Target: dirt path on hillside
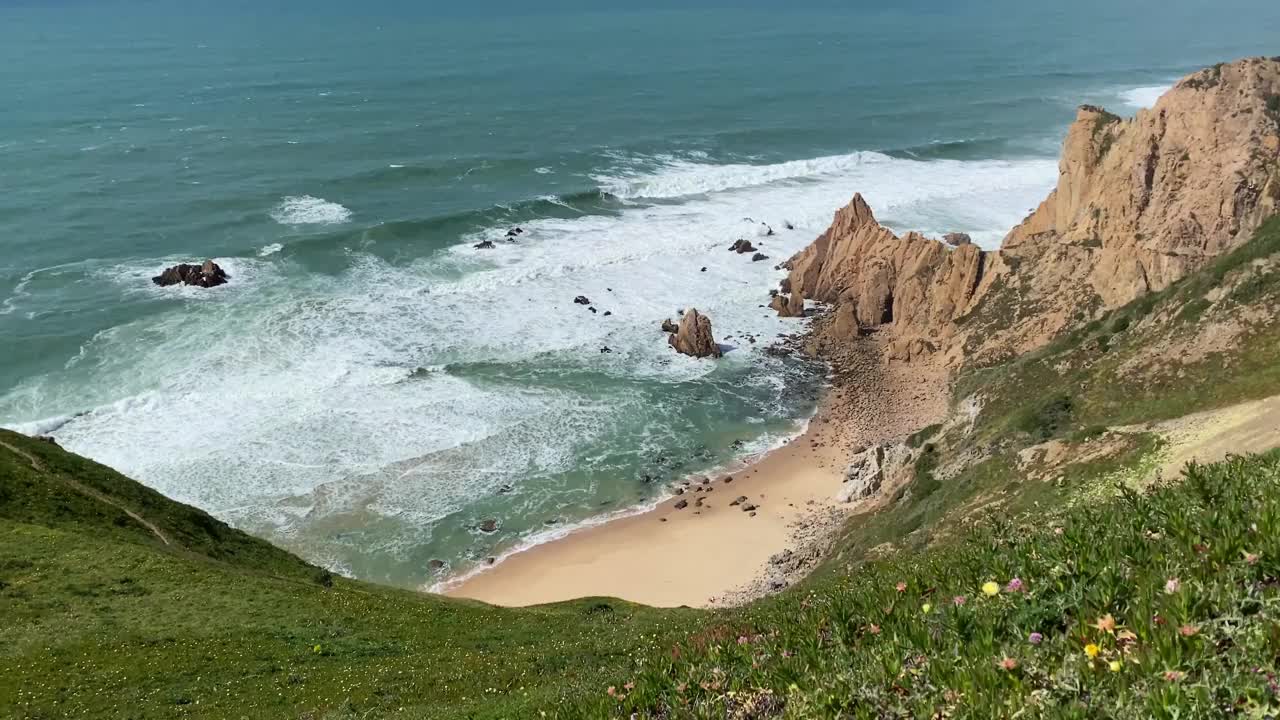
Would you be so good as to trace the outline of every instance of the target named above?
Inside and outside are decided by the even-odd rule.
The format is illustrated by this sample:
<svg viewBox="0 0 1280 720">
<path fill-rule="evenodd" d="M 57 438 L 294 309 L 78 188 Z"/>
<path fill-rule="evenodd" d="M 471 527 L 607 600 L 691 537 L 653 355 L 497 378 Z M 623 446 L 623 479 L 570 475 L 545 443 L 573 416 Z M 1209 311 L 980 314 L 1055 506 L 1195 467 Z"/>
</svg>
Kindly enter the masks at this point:
<svg viewBox="0 0 1280 720">
<path fill-rule="evenodd" d="M 0 439 L 0 445 L 26 460 L 37 472 L 65 485 L 74 491 L 97 501 L 115 508 L 123 513 L 150 531 L 167 546 L 172 544 L 165 534 L 157 526 L 115 500 L 74 480 L 57 476 L 51 476 L 41 461 L 35 456 Z"/>
<path fill-rule="evenodd" d="M 1280 395 L 1216 410 L 1197 413 L 1161 423 L 1153 429 L 1163 436 L 1167 443 L 1163 460 L 1157 471 L 1157 477 L 1176 478 L 1188 462 L 1195 461 L 1203 464 L 1220 461 L 1230 454 L 1242 454 L 1263 452 L 1280 446 Z"/>
</svg>

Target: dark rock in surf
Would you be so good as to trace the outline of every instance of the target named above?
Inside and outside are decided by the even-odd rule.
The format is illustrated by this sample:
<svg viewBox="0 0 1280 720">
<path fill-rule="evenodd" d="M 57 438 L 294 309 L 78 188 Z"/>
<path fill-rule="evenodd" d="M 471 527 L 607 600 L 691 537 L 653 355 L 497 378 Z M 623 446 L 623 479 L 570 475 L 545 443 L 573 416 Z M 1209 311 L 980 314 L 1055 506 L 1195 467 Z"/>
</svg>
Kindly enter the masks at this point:
<svg viewBox="0 0 1280 720">
<path fill-rule="evenodd" d="M 495 244 L 490 240 L 484 240 L 480 242 L 473 245 L 473 248 L 478 249 L 495 249 Z"/>
<path fill-rule="evenodd" d="M 757 252 L 751 258 L 753 262 L 757 262 L 769 259 L 768 256 Z"/>
<path fill-rule="evenodd" d="M 666 333 L 677 333 L 679 330 L 679 326 L 670 319 L 665 319 L 662 323 L 661 330 Z"/>
<path fill-rule="evenodd" d="M 750 241 L 743 239 L 739 239 L 730 246 L 729 250 L 741 254 L 755 252 L 756 248 Z"/>
<path fill-rule="evenodd" d="M 499 526 L 497 519 L 485 519 L 477 527 L 478 530 L 484 533 L 489 534 L 496 532 Z"/>
<path fill-rule="evenodd" d="M 586 306 L 590 305 L 590 300 L 585 296 L 579 295 L 574 298 L 573 303 Z"/>
<path fill-rule="evenodd" d="M 201 265 L 188 264 L 184 263 L 166 269 L 159 275 L 152 278 L 153 283 L 159 286 L 164 287 L 181 284 L 205 288 L 209 288 L 224 284 L 228 281 L 229 277 L 222 268 L 211 260 L 207 260 Z"/>
</svg>

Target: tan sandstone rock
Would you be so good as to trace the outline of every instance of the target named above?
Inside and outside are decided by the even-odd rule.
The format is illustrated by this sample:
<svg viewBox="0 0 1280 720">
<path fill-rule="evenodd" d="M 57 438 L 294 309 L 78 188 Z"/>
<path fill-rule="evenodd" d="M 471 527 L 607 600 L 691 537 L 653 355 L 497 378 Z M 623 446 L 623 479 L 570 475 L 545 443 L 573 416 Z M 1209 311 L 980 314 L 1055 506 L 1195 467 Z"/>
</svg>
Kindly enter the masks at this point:
<svg viewBox="0 0 1280 720">
<path fill-rule="evenodd" d="M 711 320 L 694 309 L 690 308 L 682 317 L 676 332 L 669 336 L 669 343 L 677 352 L 699 358 L 707 357 L 718 358 L 723 355 L 712 334 Z"/>
<path fill-rule="evenodd" d="M 869 330 L 888 330 L 890 359 L 912 360 L 940 349 L 952 365 L 965 359 L 994 360 L 1035 349 L 1060 333 L 1149 292 L 1158 291 L 1246 241 L 1260 224 L 1280 207 L 1280 59 L 1252 58 L 1207 69 L 1184 78 L 1151 108 L 1127 120 L 1090 105 L 1081 108 L 1064 141 L 1058 186 L 1042 204 L 1007 236 L 998 252 L 984 252 L 969 243 L 954 248 L 912 232 L 900 237 L 878 224 L 860 195 L 837 214 L 829 230 L 789 261 L 793 271 L 772 305 L 781 315 L 801 316 L 806 298 L 835 306 L 835 321 L 826 326 L 833 336 Z"/>
</svg>

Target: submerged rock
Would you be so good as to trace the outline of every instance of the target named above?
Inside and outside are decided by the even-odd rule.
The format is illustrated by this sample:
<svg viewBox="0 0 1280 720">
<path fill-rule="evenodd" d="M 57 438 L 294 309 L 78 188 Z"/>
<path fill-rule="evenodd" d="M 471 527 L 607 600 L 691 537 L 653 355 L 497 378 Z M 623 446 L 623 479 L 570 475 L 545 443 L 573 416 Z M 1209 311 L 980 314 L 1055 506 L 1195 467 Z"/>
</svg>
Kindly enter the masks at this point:
<svg viewBox="0 0 1280 720">
<path fill-rule="evenodd" d="M 478 249 L 495 249 L 495 244 L 490 240 L 484 240 L 480 242 L 473 245 L 473 248 Z"/>
<path fill-rule="evenodd" d="M 222 268 L 211 260 L 207 260 L 201 265 L 188 264 L 184 263 L 166 269 L 159 275 L 152 278 L 154 284 L 163 287 L 181 284 L 205 288 L 213 287 L 224 284 L 228 281 L 229 277 Z"/>
</svg>

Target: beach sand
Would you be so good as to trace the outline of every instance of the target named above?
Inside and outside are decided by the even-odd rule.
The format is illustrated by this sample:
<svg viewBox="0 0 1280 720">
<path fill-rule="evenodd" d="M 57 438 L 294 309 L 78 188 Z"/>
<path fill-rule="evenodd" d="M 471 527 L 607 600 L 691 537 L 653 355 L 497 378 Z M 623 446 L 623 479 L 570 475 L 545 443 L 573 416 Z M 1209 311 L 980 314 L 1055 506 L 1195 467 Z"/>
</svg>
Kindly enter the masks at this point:
<svg viewBox="0 0 1280 720">
<path fill-rule="evenodd" d="M 832 384 L 803 435 L 733 472 L 711 478 L 710 492 L 695 492 L 696 482 L 684 493 L 647 512 L 583 529 L 563 538 L 511 555 L 497 565 L 449 588 L 444 594 L 508 606 L 522 606 L 607 595 L 658 607 L 734 605 L 773 590 L 765 579 L 771 557 L 788 549 L 811 557 L 859 506 L 836 502 L 852 451 L 876 443 L 892 441 L 941 418 L 946 412 L 945 374 L 919 365 L 884 366 L 879 344 L 870 340 L 832 358 Z M 736 507 L 730 503 L 743 495 L 748 499 Z M 757 505 L 754 517 L 744 505 Z"/>
<path fill-rule="evenodd" d="M 711 477 L 710 485 L 691 485 L 683 495 L 670 499 L 649 512 L 590 527 L 511 556 L 493 569 L 472 577 L 445 593 L 501 605 L 524 606 L 591 596 L 610 596 L 657 607 L 707 606 L 720 595 L 752 583 L 771 556 L 791 546 L 793 525 L 824 509 L 834 508 L 847 456 L 840 443 L 823 443 L 833 435 L 820 411 L 803 435 L 735 472 Z M 730 503 L 743 495 L 748 500 L 734 507 Z M 754 515 L 742 508 L 757 505 Z M 681 500 L 688 502 L 684 509 L 675 508 Z"/>
</svg>

